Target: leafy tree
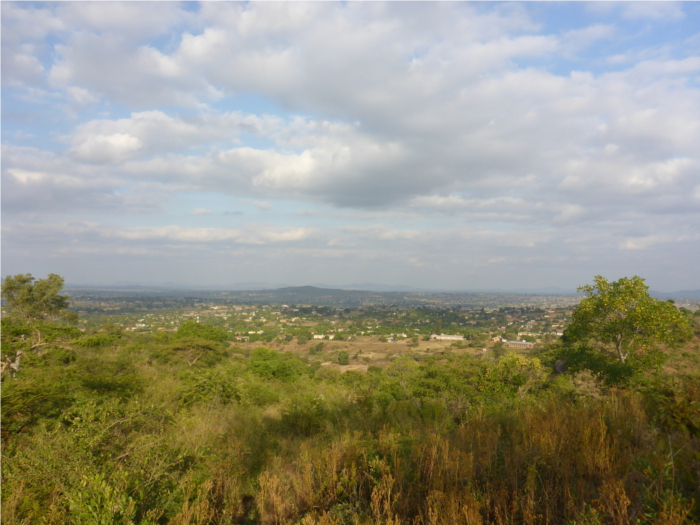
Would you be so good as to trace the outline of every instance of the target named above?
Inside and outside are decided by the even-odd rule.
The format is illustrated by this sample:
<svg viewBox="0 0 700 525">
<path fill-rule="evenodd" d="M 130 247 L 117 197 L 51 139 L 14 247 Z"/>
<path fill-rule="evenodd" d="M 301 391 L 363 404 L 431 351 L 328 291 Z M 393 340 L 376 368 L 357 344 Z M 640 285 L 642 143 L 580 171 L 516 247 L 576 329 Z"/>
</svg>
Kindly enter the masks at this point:
<svg viewBox="0 0 700 525">
<path fill-rule="evenodd" d="M 166 346 L 161 346 L 152 354 L 160 363 L 172 363 L 176 365 L 184 362 L 190 367 L 207 367 L 212 366 L 218 363 L 228 356 L 230 351 L 226 345 L 217 341 L 194 337 L 185 337 L 175 339 L 172 343 Z"/>
<path fill-rule="evenodd" d="M 2 297 L 5 301 L 10 314 L 28 324 L 39 321 L 54 321 L 62 319 L 72 322 L 77 321 L 77 314 L 68 310 L 69 304 L 69 296 L 60 294 L 64 284 L 64 279 L 56 274 L 49 274 L 46 279 L 36 279 L 30 274 L 20 274 L 13 276 L 6 276 L 2 286 Z"/>
<path fill-rule="evenodd" d="M 546 375 L 544 368 L 538 359 L 515 354 L 509 354 L 499 359 L 493 366 L 486 369 L 481 380 L 480 389 L 486 394 L 502 394 L 523 396 L 532 388 L 541 385 Z"/>
<path fill-rule="evenodd" d="M 253 350 L 250 357 L 249 368 L 252 373 L 260 377 L 268 379 L 276 379 L 289 382 L 295 380 L 306 372 L 308 372 L 308 368 L 296 355 L 289 353 L 280 353 L 271 349 L 261 347 Z"/>
<path fill-rule="evenodd" d="M 663 357 L 659 349 L 660 344 L 670 345 L 688 340 L 692 335 L 692 329 L 687 317 L 680 312 L 671 301 L 660 301 L 649 296 L 648 289 L 641 277 L 622 278 L 612 283 L 600 276 L 596 276 L 593 285 L 585 285 L 577 289 L 587 295 L 575 309 L 572 315 L 571 322 L 564 332 L 564 341 L 567 345 L 566 353 L 579 367 L 590 369 L 598 375 L 621 379 L 637 370 L 649 369 L 661 364 Z"/>
<path fill-rule="evenodd" d="M 187 321 L 178 328 L 176 338 L 189 338 L 193 337 L 212 341 L 225 342 L 229 337 L 229 335 L 226 331 L 222 329 L 207 323 L 201 323 L 194 321 Z"/>
</svg>

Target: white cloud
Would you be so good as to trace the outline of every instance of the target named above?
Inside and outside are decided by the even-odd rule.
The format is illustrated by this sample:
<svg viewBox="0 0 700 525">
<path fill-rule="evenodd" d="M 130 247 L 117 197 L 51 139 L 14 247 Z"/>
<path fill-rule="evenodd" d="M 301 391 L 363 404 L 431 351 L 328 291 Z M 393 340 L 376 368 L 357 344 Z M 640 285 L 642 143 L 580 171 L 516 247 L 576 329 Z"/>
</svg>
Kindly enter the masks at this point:
<svg viewBox="0 0 700 525">
<path fill-rule="evenodd" d="M 265 211 L 269 210 L 273 208 L 272 204 L 266 201 L 253 201 L 253 204 L 259 209 Z"/>
<path fill-rule="evenodd" d="M 127 134 L 116 133 L 111 135 L 98 135 L 86 137 L 84 141 L 74 147 L 71 152 L 81 160 L 89 162 L 112 162 L 114 163 L 126 160 L 142 147 L 141 141 L 137 138 Z"/>
<path fill-rule="evenodd" d="M 388 245 L 401 257 L 429 266 L 439 260 L 498 261 L 504 267 L 519 258 L 507 250 L 543 250 L 550 257 L 565 244 L 567 257 L 580 256 L 598 240 L 609 250 L 632 258 L 635 247 L 653 246 L 665 236 L 687 239 L 663 246 L 686 246 L 697 232 L 700 125 L 700 99 L 695 78 L 700 70 L 700 59 L 690 46 L 649 44 L 626 18 L 677 20 L 685 13 L 682 5 L 638 3 L 605 7 L 611 19 L 566 31 L 543 30 L 536 11 L 526 4 L 347 3 L 204 3 L 193 13 L 176 4 L 144 3 L 3 5 L 3 81 L 32 114 L 3 106 L 3 118 L 38 122 L 22 140 L 35 148 L 16 148 L 11 133 L 3 147 L 3 212 L 7 217 L 52 214 L 52 221 L 74 214 L 129 214 L 129 227 L 89 230 L 128 252 L 128 242 L 150 242 L 221 250 L 226 243 L 271 249 L 279 242 L 295 244 L 293 249 L 335 258 L 346 251 L 374 261 Z M 269 226 L 248 229 L 234 221 L 218 228 L 190 228 L 225 218 L 209 212 L 240 198 L 265 211 L 275 203 Z M 336 230 L 318 229 L 325 219 L 341 226 Z M 157 211 L 168 208 L 167 221 Z M 67 106 L 74 121 L 65 120 Z"/>
<path fill-rule="evenodd" d="M 621 245 L 621 249 L 630 250 L 641 250 L 649 248 L 654 245 L 661 243 L 666 243 L 674 241 L 675 239 L 668 235 L 648 235 L 646 236 L 626 239 Z"/>
<path fill-rule="evenodd" d="M 645 19 L 664 20 L 662 19 L 679 20 L 686 17 L 682 8 L 681 3 L 669 1 L 643 1 L 639 2 L 624 2 L 622 10 L 623 17 L 634 19 Z"/>
</svg>

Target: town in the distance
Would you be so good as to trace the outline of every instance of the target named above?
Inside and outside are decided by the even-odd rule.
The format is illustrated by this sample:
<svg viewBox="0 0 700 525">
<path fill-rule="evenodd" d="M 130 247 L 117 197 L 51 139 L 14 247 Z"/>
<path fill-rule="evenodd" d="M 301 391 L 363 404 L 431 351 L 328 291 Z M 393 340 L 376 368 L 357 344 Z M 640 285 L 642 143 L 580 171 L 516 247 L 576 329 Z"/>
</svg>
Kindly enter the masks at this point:
<svg viewBox="0 0 700 525">
<path fill-rule="evenodd" d="M 340 366 L 340 371 L 365 371 L 371 366 L 386 366 L 395 358 L 435 355 L 446 352 L 498 355 L 504 351 L 523 351 L 554 342 L 561 336 L 581 295 L 551 295 L 479 293 L 429 293 L 352 291 L 305 286 L 268 290 L 239 291 L 65 288 L 71 297 L 72 308 L 80 315 L 79 328 L 91 331 L 113 326 L 127 332 L 149 334 L 176 332 L 179 326 L 188 321 L 213 325 L 228 333 L 230 342 L 244 351 L 263 345 L 285 352 L 315 356 L 323 366 Z M 693 311 L 698 309 L 700 300 L 680 299 L 675 301 L 678 307 Z"/>
</svg>

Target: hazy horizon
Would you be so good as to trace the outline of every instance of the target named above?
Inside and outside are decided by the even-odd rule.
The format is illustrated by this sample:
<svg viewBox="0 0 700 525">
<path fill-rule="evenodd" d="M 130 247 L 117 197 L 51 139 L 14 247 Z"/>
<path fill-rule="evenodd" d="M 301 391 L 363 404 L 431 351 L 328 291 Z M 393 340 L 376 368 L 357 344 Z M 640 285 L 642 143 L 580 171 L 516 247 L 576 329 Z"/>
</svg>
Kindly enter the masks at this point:
<svg viewBox="0 0 700 525">
<path fill-rule="evenodd" d="M 700 290 L 700 2 L 553 3 L 197 2 L 2 2 L 2 275 L 57 273 L 74 285 L 179 283 L 199 288 L 250 282 L 343 286 L 361 283 L 435 290 L 575 289 L 601 274 L 610 280 L 639 274 L 654 291 Z"/>
<path fill-rule="evenodd" d="M 550 286 L 535 288 L 528 287 L 508 288 L 422 288 L 404 284 L 394 285 L 388 285 L 380 283 L 358 283 L 338 284 L 320 283 L 316 282 L 299 284 L 258 282 L 230 283 L 194 284 L 167 282 L 154 282 L 117 281 L 112 283 L 100 282 L 80 284 L 67 282 L 64 287 L 68 290 L 73 289 L 110 289 L 119 290 L 148 289 L 180 291 L 240 291 L 273 290 L 289 288 L 303 288 L 307 287 L 348 291 L 419 293 L 435 293 L 440 294 L 447 293 L 464 294 L 477 293 L 495 294 L 552 295 L 581 295 L 575 288 L 566 288 Z M 684 295 L 679 298 L 696 300 L 700 299 L 700 290 L 687 289 L 667 290 L 651 289 L 651 294 L 663 294 L 664 298 L 674 293 L 686 294 L 691 291 L 692 297 Z"/>
</svg>

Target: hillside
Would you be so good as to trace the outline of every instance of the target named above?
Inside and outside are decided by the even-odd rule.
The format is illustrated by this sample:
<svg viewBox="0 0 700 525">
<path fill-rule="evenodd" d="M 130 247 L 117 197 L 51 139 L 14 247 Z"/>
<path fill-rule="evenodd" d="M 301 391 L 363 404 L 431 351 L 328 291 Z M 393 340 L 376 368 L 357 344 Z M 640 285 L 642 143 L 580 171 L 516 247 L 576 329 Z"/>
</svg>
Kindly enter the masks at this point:
<svg viewBox="0 0 700 525">
<path fill-rule="evenodd" d="M 84 332 L 68 325 L 43 322 L 28 326 L 3 317 L 3 362 L 19 364 L 3 372 L 2 404 L 3 462 L 2 523 L 274 524 L 453 524 L 538 522 L 537 516 L 548 516 L 550 523 L 627 523 L 680 524 L 700 519 L 696 456 L 700 451 L 700 338 L 700 316 L 696 316 L 696 338 L 669 352 L 665 368 L 611 388 L 586 373 L 551 374 L 562 343 L 555 341 L 515 354 L 477 334 L 501 323 L 556 323 L 556 315 L 534 308 L 505 308 L 486 315 L 481 310 L 372 308 L 339 312 L 330 307 L 314 307 L 278 312 L 266 306 L 231 307 L 231 311 L 204 304 L 195 316 L 221 323 L 237 312 L 241 319 L 265 323 L 267 342 L 235 342 L 223 324 L 180 320 L 176 331 L 160 330 L 144 317 L 137 330 L 125 331 L 126 314 L 117 314 L 105 323 L 101 312 Z M 427 332 L 439 321 L 451 326 L 461 319 L 475 319 L 464 342 L 407 339 L 389 344 L 383 334 L 413 328 Z M 339 326 L 353 327 L 353 338 L 318 341 L 305 339 L 315 325 L 340 333 Z M 305 287 L 274 291 L 289 297 L 337 297 L 334 291 Z M 294 332 L 268 331 L 289 321 L 288 314 L 304 315 Z"/>
</svg>

